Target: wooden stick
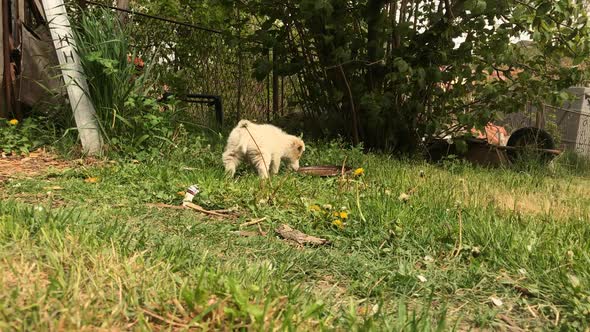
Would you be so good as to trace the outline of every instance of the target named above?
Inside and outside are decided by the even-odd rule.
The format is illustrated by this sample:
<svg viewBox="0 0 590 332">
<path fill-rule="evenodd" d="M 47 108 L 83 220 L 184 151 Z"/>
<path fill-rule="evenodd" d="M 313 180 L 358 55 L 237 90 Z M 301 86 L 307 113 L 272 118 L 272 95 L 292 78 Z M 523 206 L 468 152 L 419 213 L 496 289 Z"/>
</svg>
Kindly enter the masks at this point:
<svg viewBox="0 0 590 332">
<path fill-rule="evenodd" d="M 461 209 L 460 207 L 458 210 L 459 235 L 458 240 L 455 251 L 452 256 L 454 258 L 460 255 L 462 248 L 462 238 L 463 226 Z"/>
<path fill-rule="evenodd" d="M 236 210 L 236 208 L 229 208 L 227 209 L 211 210 L 210 210 L 211 212 L 222 213 L 228 213 L 235 212 Z"/>
<path fill-rule="evenodd" d="M 215 216 L 227 218 L 232 216 L 224 214 L 219 213 L 207 210 L 193 203 L 189 202 L 183 202 L 183 206 L 185 206 L 195 210 L 202 213 Z"/>
<path fill-rule="evenodd" d="M 265 217 L 257 219 L 247 222 L 246 222 L 240 225 L 239 228 L 257 224 L 261 222 L 266 220 L 267 218 L 268 217 Z"/>
</svg>

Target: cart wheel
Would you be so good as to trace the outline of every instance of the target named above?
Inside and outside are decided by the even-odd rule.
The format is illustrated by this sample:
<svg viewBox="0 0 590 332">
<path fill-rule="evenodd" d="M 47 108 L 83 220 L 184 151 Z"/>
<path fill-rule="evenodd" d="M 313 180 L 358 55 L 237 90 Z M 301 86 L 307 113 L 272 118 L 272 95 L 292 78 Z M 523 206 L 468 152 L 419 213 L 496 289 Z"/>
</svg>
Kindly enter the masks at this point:
<svg viewBox="0 0 590 332">
<path fill-rule="evenodd" d="M 511 162 L 521 159 L 530 159 L 535 158 L 543 162 L 549 162 L 554 156 L 553 154 L 533 149 L 555 149 L 555 143 L 551 135 L 544 130 L 534 127 L 525 127 L 519 129 L 512 133 L 507 142 L 507 146 L 519 148 L 518 149 L 506 151 L 507 155 Z"/>
</svg>

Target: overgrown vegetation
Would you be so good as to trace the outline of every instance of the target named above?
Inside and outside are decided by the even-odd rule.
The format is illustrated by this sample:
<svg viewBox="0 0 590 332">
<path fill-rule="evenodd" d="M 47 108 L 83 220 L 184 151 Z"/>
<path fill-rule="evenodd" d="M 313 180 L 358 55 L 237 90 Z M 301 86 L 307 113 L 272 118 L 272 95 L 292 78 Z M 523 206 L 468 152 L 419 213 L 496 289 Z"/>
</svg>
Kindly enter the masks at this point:
<svg viewBox="0 0 590 332">
<path fill-rule="evenodd" d="M 113 13 L 92 7 L 75 13 L 75 38 L 108 149 L 108 159 L 76 160 L 67 170 L 51 169 L 40 175 L 5 172 L 0 179 L 0 330 L 172 329 L 263 330 L 403 330 L 534 329 L 588 330 L 590 318 L 590 224 L 589 162 L 570 152 L 562 155 L 549 165 L 522 160 L 511 168 L 481 169 L 449 156 L 438 165 L 364 152 L 366 146 L 411 151 L 419 137 L 480 125 L 495 117 L 498 110 L 517 109 L 524 101 L 541 102 L 565 99 L 560 90 L 585 78 L 580 67 L 557 64 L 557 55 L 587 54 L 586 22 L 571 2 L 413 1 L 306 1 L 283 3 L 268 1 L 223 2 L 156 0 L 141 2 L 144 10 L 193 22 L 205 12 L 207 25 L 230 33 L 217 41 L 203 40 L 202 46 L 227 50 L 220 62 L 190 50 L 202 35 L 192 35 L 182 28 L 166 43 L 168 28 L 135 23 L 123 28 Z M 340 139 L 316 141 L 307 137 L 302 165 L 345 164 L 357 170 L 345 177 L 320 178 L 284 171 L 269 181 L 260 181 L 252 170 L 242 167 L 234 180 L 225 178 L 220 160 L 224 134 L 194 126 L 179 100 L 158 101 L 166 81 L 176 90 L 208 87 L 225 95 L 238 89 L 231 82 L 245 78 L 231 66 L 219 72 L 220 64 L 239 60 L 240 51 L 258 52 L 274 48 L 275 64 L 262 57 L 253 69 L 253 76 L 265 78 L 273 67 L 292 82 L 290 94 L 316 133 L 341 134 Z M 0 120 L 0 149 L 7 154 L 25 153 L 43 143 L 57 142 L 72 151 L 73 124 L 60 124 L 60 139 L 41 118 L 21 122 Z M 186 188 L 194 183 L 201 189 L 194 202 L 208 209 L 233 209 L 238 218 L 219 220 L 188 210 L 152 205 L 160 203 L 178 205 Z M 331 246 L 303 247 L 281 240 L 274 231 L 283 222 L 305 233 L 330 239 Z M 257 108 L 265 87 L 249 80 L 243 93 L 249 110 Z M 528 30 L 533 33 L 536 47 L 508 44 L 509 38 Z M 282 119 L 291 133 L 297 133 L 301 113 Z M 203 66 L 201 81 L 186 73 L 191 66 Z M 463 33 L 467 39 L 456 49 L 451 40 Z M 505 25 L 484 29 L 494 19 L 504 20 Z M 573 43 L 554 44 L 565 32 Z M 264 43 L 241 44 L 238 36 Z M 504 79 L 486 80 L 493 73 L 504 75 Z M 231 105 L 228 118 L 240 116 Z M 243 226 L 245 222 L 262 219 L 257 225 Z"/>
<path fill-rule="evenodd" d="M 510 112 L 523 110 L 526 103 L 539 107 L 544 104 L 559 105 L 569 97 L 564 89 L 587 81 L 586 63 L 589 30 L 583 2 L 535 0 L 525 1 L 361 1 L 296 1 L 285 7 L 283 3 L 268 1 L 207 1 L 149 0 L 131 8 L 143 12 L 211 28 L 214 32 L 134 16 L 123 34 L 114 16 L 101 13 L 83 31 L 95 29 L 102 17 L 115 33 L 113 40 L 127 39 L 114 48 L 124 50 L 132 42 L 133 50 L 122 51 L 112 56 L 102 51 L 97 59 L 93 49 L 88 53 L 107 70 L 112 61 L 123 67 L 126 54 L 140 54 L 158 76 L 151 79 L 150 84 L 168 85 L 176 93 L 210 93 L 222 96 L 229 125 L 242 117 L 272 119 L 298 128 L 318 137 L 342 137 L 356 144 L 363 142 L 365 147 L 412 153 L 426 139 L 465 132 L 473 127 L 480 128 Z M 279 96 L 278 114 L 270 113 L 270 92 Z M 190 118 L 193 110 L 184 106 L 183 117 Z M 96 13 L 96 8 L 91 6 L 84 11 Z M 282 121 L 286 113 L 297 113 Z"/>
<path fill-rule="evenodd" d="M 142 160 L 161 157 L 161 151 L 167 151 L 187 135 L 182 126 L 177 120 L 178 112 L 175 99 L 159 102 L 158 98 L 165 91 L 157 85 L 157 77 L 151 77 L 151 60 L 146 62 L 133 53 L 129 43 L 130 37 L 113 11 L 98 9 L 82 11 L 76 21 L 74 35 L 84 71 L 89 81 L 89 94 L 94 105 L 103 135 L 110 149 L 114 152 Z"/>
<path fill-rule="evenodd" d="M 333 129 L 347 128 L 347 135 L 355 143 L 362 141 L 367 146 L 399 151 L 414 150 L 422 138 L 448 134 L 475 127 L 480 128 L 502 114 L 522 110 L 527 101 L 539 106 L 543 103 L 559 104 L 568 97 L 561 89 L 586 81 L 586 71 L 579 64 L 585 61 L 588 52 L 589 34 L 586 13 L 581 2 L 536 0 L 530 1 L 428 1 L 394 1 L 376 0 L 360 1 L 329 0 L 325 1 L 294 1 L 285 9 L 284 4 L 271 1 L 227 1 L 228 5 L 251 15 L 248 24 L 255 24 L 258 30 L 251 36 L 262 40 L 279 55 L 271 66 L 263 56 L 255 70 L 263 75 L 275 66 L 285 74 L 299 76 L 303 92 L 300 98 L 307 109 L 322 119 L 330 119 L 339 124 Z M 515 39 L 528 35 L 533 41 L 514 43 Z"/>
<path fill-rule="evenodd" d="M 2 277 L 0 294 L 2 329 L 94 328 L 217 328 L 320 330 L 324 329 L 409 330 L 501 328 L 585 330 L 589 320 L 587 284 L 589 277 L 588 245 L 590 208 L 587 179 L 567 173 L 561 164 L 552 171 L 531 168 L 526 172 L 478 169 L 452 160 L 441 166 L 364 154 L 341 144 L 321 145 L 310 143 L 302 164 L 340 164 L 345 157 L 349 166 L 364 168 L 364 175 L 350 177 L 350 182 L 283 173 L 273 179 L 271 187 L 262 185 L 253 171 L 243 168 L 235 180 L 226 180 L 218 163 L 221 146 L 200 140 L 162 160 L 140 164 L 122 161 L 55 171 L 36 178 L 16 178 L 1 184 L 0 223 Z M 236 220 L 211 220 L 193 211 L 148 207 L 146 203 L 178 204 L 183 197 L 177 193 L 196 183 L 202 191 L 194 201 L 209 209 L 237 207 L 240 215 Z M 331 239 L 333 246 L 299 248 L 278 238 L 272 229 L 284 222 L 306 233 Z M 239 237 L 236 230 L 258 231 L 256 226 L 240 227 L 243 222 L 266 216 L 260 226 L 267 236 Z M 341 226 L 322 214 L 325 210 L 347 213 Z M 410 198 L 399 200 L 400 193 L 408 194 Z"/>
<path fill-rule="evenodd" d="M 9 120 L 0 118 L 0 152 L 4 155 L 18 155 L 27 154 L 31 151 L 45 144 L 54 142 L 50 139 L 56 134 L 50 131 L 48 126 L 43 127 L 40 123 L 44 120 L 37 118 L 28 118 L 21 122 L 16 119 Z"/>
</svg>

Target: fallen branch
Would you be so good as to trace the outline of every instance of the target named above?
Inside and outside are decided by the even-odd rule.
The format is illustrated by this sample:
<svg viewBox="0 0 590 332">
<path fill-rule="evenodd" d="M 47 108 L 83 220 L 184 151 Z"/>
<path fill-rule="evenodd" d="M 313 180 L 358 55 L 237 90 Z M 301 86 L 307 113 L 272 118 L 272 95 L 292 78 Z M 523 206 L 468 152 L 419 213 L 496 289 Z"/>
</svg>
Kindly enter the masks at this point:
<svg viewBox="0 0 590 332">
<path fill-rule="evenodd" d="M 207 210 L 198 205 L 195 204 L 190 202 L 183 202 L 183 206 L 188 207 L 199 212 L 209 215 L 217 216 L 218 217 L 229 218 L 233 216 L 225 214 Z"/>
<path fill-rule="evenodd" d="M 231 213 L 236 212 L 237 208 L 235 207 L 231 208 L 215 210 L 210 210 L 211 212 L 222 213 Z"/>
<path fill-rule="evenodd" d="M 261 222 L 266 220 L 268 218 L 264 217 L 262 218 L 257 219 L 247 222 L 246 222 L 240 225 L 239 228 L 257 224 Z"/>
<path fill-rule="evenodd" d="M 459 233 L 458 237 L 458 241 L 456 244 L 456 248 L 452 256 L 452 258 L 454 258 L 460 255 L 462 248 L 462 242 L 463 224 L 462 219 L 461 208 L 459 208 L 458 213 Z"/>
<path fill-rule="evenodd" d="M 189 208 L 195 210 L 204 214 L 226 218 L 230 218 L 234 215 L 225 214 L 224 212 L 229 212 L 229 209 L 221 210 L 207 210 L 200 206 L 190 202 L 183 202 L 183 205 L 172 205 L 161 203 L 147 203 L 146 206 L 150 207 L 159 208 L 178 209 L 180 210 Z"/>
<path fill-rule="evenodd" d="M 281 224 L 275 231 L 284 239 L 293 241 L 301 245 L 307 244 L 316 245 L 325 245 L 330 244 L 329 240 L 308 235 L 292 228 L 286 224 Z"/>
</svg>

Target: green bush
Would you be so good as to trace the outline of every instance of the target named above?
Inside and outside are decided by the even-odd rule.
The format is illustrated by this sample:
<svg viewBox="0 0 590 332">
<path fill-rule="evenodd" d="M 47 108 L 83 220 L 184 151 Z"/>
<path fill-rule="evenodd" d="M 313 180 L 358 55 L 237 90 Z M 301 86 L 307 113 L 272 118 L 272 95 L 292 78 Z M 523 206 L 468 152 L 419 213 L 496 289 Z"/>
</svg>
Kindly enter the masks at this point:
<svg viewBox="0 0 590 332">
<path fill-rule="evenodd" d="M 34 149 L 46 143 L 46 139 L 47 131 L 42 128 L 38 123 L 40 119 L 28 118 L 21 122 L 15 119 L 9 120 L 0 118 L 0 151 L 5 154 L 9 154 L 13 155 L 18 154 L 27 154 Z"/>
<path fill-rule="evenodd" d="M 75 22 L 74 33 L 77 49 L 83 68 L 88 79 L 89 94 L 97 112 L 97 116 L 109 152 L 120 154 L 127 157 L 143 160 L 160 157 L 164 153 L 170 151 L 181 138 L 187 135 L 181 135 L 182 127 L 176 122 L 178 105 L 174 100 L 163 103 L 157 101 L 156 78 L 150 76 L 151 63 L 142 59 L 131 51 L 128 34 L 112 11 L 97 8 L 85 10 Z M 143 62 L 144 66 L 136 66 L 136 60 Z"/>
</svg>

